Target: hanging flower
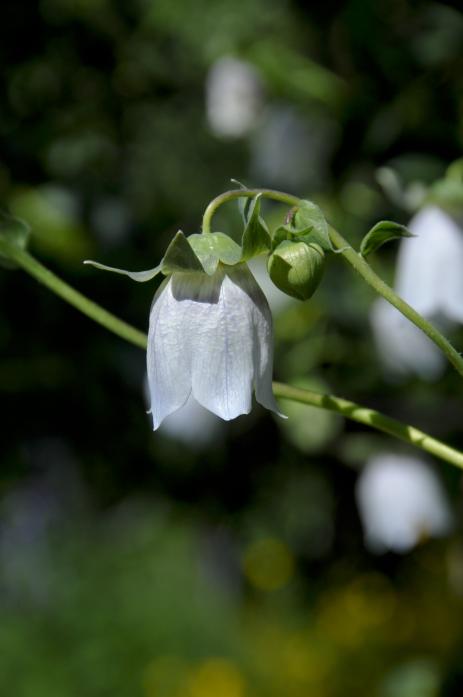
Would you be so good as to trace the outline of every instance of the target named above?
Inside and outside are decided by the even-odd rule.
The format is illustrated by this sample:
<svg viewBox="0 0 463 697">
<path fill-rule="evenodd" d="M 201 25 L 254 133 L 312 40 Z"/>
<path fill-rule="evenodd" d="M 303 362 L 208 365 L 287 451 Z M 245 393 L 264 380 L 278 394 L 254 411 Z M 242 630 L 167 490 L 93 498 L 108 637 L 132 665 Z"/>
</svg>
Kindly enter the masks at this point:
<svg viewBox="0 0 463 697">
<path fill-rule="evenodd" d="M 463 232 L 450 216 L 437 206 L 428 206 L 414 216 L 407 227 L 415 237 L 403 240 L 400 244 L 394 288 L 398 294 L 423 316 L 442 328 L 446 328 L 450 324 L 463 322 Z M 393 307 L 380 298 L 373 306 L 370 318 L 376 343 L 386 368 L 392 373 L 399 374 L 413 373 L 430 380 L 437 378 L 445 368 L 445 361 L 436 346 Z"/>
<path fill-rule="evenodd" d="M 241 246 L 222 233 L 185 236 L 180 231 L 171 242 L 159 266 L 148 271 L 132 272 L 89 262 L 99 268 L 126 275 L 138 282 L 148 281 L 160 272 L 167 276 L 156 293 L 151 307 L 147 351 L 147 368 L 153 428 L 157 429 L 166 417 L 183 407 L 190 397 L 207 409 L 227 421 L 251 410 L 253 391 L 258 403 L 279 414 L 272 390 L 273 346 L 272 316 L 267 301 L 245 262 L 270 246 L 269 234 L 259 214 L 260 199 L 254 199 L 249 207 Z"/>
<path fill-rule="evenodd" d="M 228 268 L 220 265 L 212 276 L 199 272 L 185 272 L 175 273 L 165 280 L 156 294 L 151 309 L 147 356 L 148 379 L 151 398 L 151 413 L 155 430 L 164 418 L 184 405 L 191 393 L 196 401 L 225 420 L 232 419 L 251 410 L 253 388 L 258 402 L 278 414 L 278 408 L 272 393 L 273 338 L 271 314 L 266 299 L 246 265 L 242 264 Z"/>
<path fill-rule="evenodd" d="M 408 226 L 410 232 L 416 235 L 415 239 L 401 241 L 399 252 L 395 287 L 399 295 L 424 316 L 429 319 L 437 318 L 459 323 L 463 322 L 463 231 L 448 214 L 436 206 L 428 206 L 415 215 Z"/>
<path fill-rule="evenodd" d="M 365 536 L 365 543 L 373 552 L 380 553 L 389 550 L 400 553 L 407 553 L 425 537 L 440 537 L 448 534 L 452 526 L 452 515 L 438 479 L 432 470 L 419 459 L 391 453 L 386 453 L 370 458 L 356 485 L 356 496 Z"/>
</svg>

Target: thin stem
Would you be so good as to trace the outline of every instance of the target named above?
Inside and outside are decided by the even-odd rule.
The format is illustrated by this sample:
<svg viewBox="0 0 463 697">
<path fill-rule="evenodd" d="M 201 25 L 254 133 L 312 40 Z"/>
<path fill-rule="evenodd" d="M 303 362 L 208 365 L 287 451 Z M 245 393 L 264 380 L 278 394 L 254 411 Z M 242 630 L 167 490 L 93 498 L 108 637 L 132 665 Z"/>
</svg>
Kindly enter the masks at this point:
<svg viewBox="0 0 463 697">
<path fill-rule="evenodd" d="M 335 396 L 321 394 L 279 383 L 272 383 L 275 396 L 339 413 L 348 418 L 398 438 L 447 462 L 463 469 L 463 453 L 456 450 L 419 430 L 376 411 Z M 24 270 L 83 313 L 110 331 L 138 347 L 146 349 L 147 343 L 147 335 L 121 320 L 71 287 L 26 252 L 16 248 L 0 239 L 0 252 L 20 265 Z"/>
<path fill-rule="evenodd" d="M 406 302 L 376 274 L 366 261 L 354 249 L 334 228 L 330 227 L 330 237 L 333 245 L 346 260 L 378 294 L 383 297 L 432 340 L 442 351 L 459 374 L 463 377 L 463 358 L 460 354 L 444 336 L 427 320 L 423 317 Z M 203 232 L 208 233 L 211 229 L 211 221 L 214 214 L 220 206 L 229 201 L 242 197 L 253 197 L 260 194 L 264 197 L 279 201 L 291 206 L 297 206 L 301 200 L 296 197 L 279 191 L 267 189 L 238 189 L 225 192 L 211 201 L 205 211 L 203 218 Z"/>
<path fill-rule="evenodd" d="M 0 240 L 0 250 L 8 257 L 13 260 L 24 270 L 81 312 L 127 341 L 141 348 L 146 348 L 147 342 L 146 335 L 117 317 L 89 299 L 62 280 L 33 257 L 29 253 Z"/>
<path fill-rule="evenodd" d="M 269 189 L 238 189 L 227 191 L 218 196 L 209 203 L 203 215 L 202 228 L 202 232 L 207 234 L 211 232 L 211 222 L 214 215 L 218 208 L 224 204 L 230 201 L 241 198 L 252 198 L 260 194 L 262 197 L 281 202 L 290 206 L 296 206 L 300 203 L 300 198 L 280 191 Z"/>
<path fill-rule="evenodd" d="M 331 395 L 321 394 L 310 390 L 293 387 L 285 384 L 273 382 L 273 392 L 276 397 L 293 401 L 338 413 L 352 420 L 366 425 L 393 436 L 425 451 L 462 469 L 463 469 L 463 453 L 432 437 L 414 427 L 387 416 L 376 410 L 367 408 L 353 402 Z"/>
<path fill-rule="evenodd" d="M 427 320 L 423 317 L 398 295 L 377 275 L 369 265 L 348 243 L 334 228 L 330 228 L 330 237 L 334 246 L 338 249 L 340 253 L 373 289 L 395 307 L 433 341 L 442 351 L 460 375 L 463 376 L 463 358 L 460 354 L 444 336 Z"/>
</svg>

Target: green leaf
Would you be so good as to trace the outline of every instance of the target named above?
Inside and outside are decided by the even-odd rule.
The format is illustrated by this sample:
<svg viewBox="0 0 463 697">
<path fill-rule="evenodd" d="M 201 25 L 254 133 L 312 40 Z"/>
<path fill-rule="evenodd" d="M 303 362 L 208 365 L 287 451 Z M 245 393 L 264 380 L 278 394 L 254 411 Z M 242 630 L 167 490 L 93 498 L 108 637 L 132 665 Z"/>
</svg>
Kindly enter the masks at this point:
<svg viewBox="0 0 463 697">
<path fill-rule="evenodd" d="M 252 199 L 247 214 L 247 219 L 242 238 L 242 260 L 246 261 L 267 251 L 271 248 L 271 237 L 265 222 L 260 216 L 260 210 L 261 194 Z"/>
<path fill-rule="evenodd" d="M 170 274 L 177 271 L 203 271 L 203 266 L 188 242 L 183 232 L 179 231 L 170 243 L 160 264 L 151 269 L 143 271 L 135 272 L 108 266 L 91 260 L 87 260 L 82 263 L 91 265 L 99 269 L 127 276 L 131 279 L 137 282 L 148 282 L 161 272 L 166 275 Z"/>
<path fill-rule="evenodd" d="M 0 212 L 0 241 L 4 241 L 6 244 L 0 252 L 0 266 L 10 269 L 17 268 L 17 264 L 8 254 L 8 247 L 24 250 L 27 246 L 30 234 L 30 228 L 27 223 L 19 219 L 4 213 Z"/>
<path fill-rule="evenodd" d="M 188 241 L 200 261 L 205 272 L 211 275 L 216 271 L 219 262 L 228 265 L 234 265 L 240 262 L 242 253 L 240 246 L 229 237 L 223 233 L 218 232 L 209 234 L 194 234 L 188 237 Z"/>
<path fill-rule="evenodd" d="M 380 221 L 372 227 L 362 240 L 360 247 L 360 253 L 364 258 L 375 251 L 385 243 L 391 240 L 407 237 L 413 237 L 414 235 L 403 225 L 390 221 Z"/>
<path fill-rule="evenodd" d="M 204 272 L 211 275 L 216 271 L 218 264 L 233 265 L 240 263 L 241 259 L 241 249 L 239 245 L 226 235 L 220 232 L 209 234 L 196 234 L 186 237 L 183 232 L 179 231 L 170 243 L 160 264 L 154 268 L 144 271 L 135 272 L 107 266 L 94 261 L 86 260 L 84 264 L 90 264 L 96 268 L 124 275 L 138 282 L 145 282 L 150 280 L 160 273 L 166 275 L 182 272 Z"/>
<path fill-rule="evenodd" d="M 203 265 L 189 242 L 191 238 L 187 238 L 182 231 L 178 231 L 168 247 L 161 263 L 161 270 L 165 275 L 178 271 L 204 271 Z"/>
<path fill-rule="evenodd" d="M 301 200 L 290 224 L 290 228 L 299 241 L 303 241 L 307 243 L 316 243 L 325 250 L 329 251 L 333 251 L 333 247 L 329 235 L 329 226 L 323 213 L 319 207 L 313 202 L 306 200 Z"/>
<path fill-rule="evenodd" d="M 103 270 L 127 276 L 133 280 L 139 282 L 146 282 L 154 278 L 157 274 L 161 272 L 161 264 L 152 269 L 138 272 L 134 272 L 123 269 L 108 266 L 92 260 L 86 260 L 82 263 L 90 265 L 100 270 Z"/>
</svg>

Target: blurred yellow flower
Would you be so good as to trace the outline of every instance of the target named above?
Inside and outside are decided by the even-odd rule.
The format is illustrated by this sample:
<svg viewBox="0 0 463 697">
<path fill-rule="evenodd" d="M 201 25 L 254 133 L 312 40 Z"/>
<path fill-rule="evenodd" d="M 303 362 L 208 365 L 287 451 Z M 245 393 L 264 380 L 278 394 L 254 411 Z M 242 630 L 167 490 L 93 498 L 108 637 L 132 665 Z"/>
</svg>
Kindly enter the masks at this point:
<svg viewBox="0 0 463 697">
<path fill-rule="evenodd" d="M 246 551 L 244 556 L 243 565 L 244 572 L 249 581 L 258 588 L 265 591 L 273 591 L 287 584 L 294 573 L 294 561 L 290 550 L 280 541 L 276 539 L 269 538 L 259 540 L 251 544 Z"/>
</svg>

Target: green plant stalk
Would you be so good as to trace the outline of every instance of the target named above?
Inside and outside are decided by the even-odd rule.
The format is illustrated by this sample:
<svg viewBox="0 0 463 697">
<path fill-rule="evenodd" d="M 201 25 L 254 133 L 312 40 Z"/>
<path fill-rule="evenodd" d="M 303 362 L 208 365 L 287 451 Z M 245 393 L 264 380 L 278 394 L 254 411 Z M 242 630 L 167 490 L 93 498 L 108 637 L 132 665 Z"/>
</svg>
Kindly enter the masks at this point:
<svg viewBox="0 0 463 697">
<path fill-rule="evenodd" d="M 81 312 L 127 341 L 141 348 L 146 348 L 147 338 L 145 334 L 120 319 L 73 288 L 44 266 L 27 252 L 11 245 L 0 239 L 0 253 L 14 261 L 25 271 Z"/>
<path fill-rule="evenodd" d="M 306 389 L 302 389 L 285 384 L 274 382 L 273 387 L 274 395 L 279 398 L 297 402 L 337 413 L 357 422 L 366 425 L 395 437 L 454 465 L 463 469 L 463 453 L 432 437 L 414 427 L 387 416 L 376 410 L 365 407 L 345 399 L 330 395 L 322 394 Z"/>
<path fill-rule="evenodd" d="M 394 292 L 374 271 L 365 260 L 334 228 L 330 227 L 329 233 L 333 245 L 338 251 L 366 282 L 370 286 L 398 310 L 433 341 L 446 356 L 458 373 L 463 377 L 463 358 L 460 354 L 452 345 L 434 326 Z M 283 192 L 268 189 L 238 189 L 225 192 L 220 195 L 210 202 L 205 211 L 203 218 L 203 233 L 210 233 L 212 217 L 220 206 L 229 201 L 242 197 L 253 197 L 260 194 L 264 197 L 284 203 L 290 206 L 298 206 L 300 199 L 294 196 Z"/>
<path fill-rule="evenodd" d="M 394 436 L 451 464 L 463 469 L 463 453 L 428 435 L 411 426 L 404 424 L 381 413 L 335 396 L 323 394 L 278 383 L 273 383 L 274 394 L 277 397 L 336 412 L 348 418 Z M 78 310 L 123 339 L 143 349 L 147 348 L 147 335 L 121 320 L 74 289 L 45 267 L 28 253 L 0 240 L 0 253 L 15 261 L 21 268 Z"/>
</svg>

